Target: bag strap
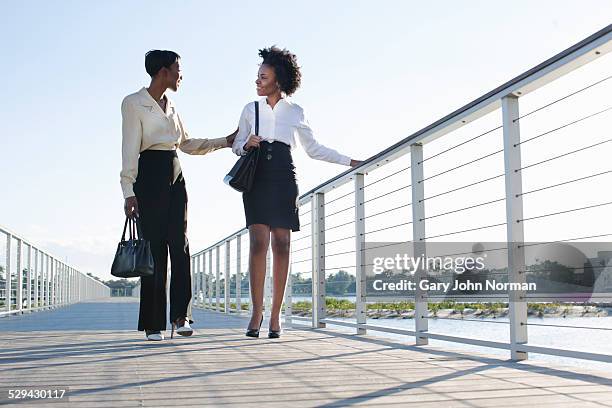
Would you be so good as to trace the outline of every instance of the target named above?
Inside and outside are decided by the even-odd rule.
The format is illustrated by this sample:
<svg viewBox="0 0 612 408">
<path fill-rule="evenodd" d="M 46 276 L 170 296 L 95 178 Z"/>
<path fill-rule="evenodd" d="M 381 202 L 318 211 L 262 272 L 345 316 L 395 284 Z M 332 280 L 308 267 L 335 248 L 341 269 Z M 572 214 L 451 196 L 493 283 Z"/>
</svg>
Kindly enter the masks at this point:
<svg viewBox="0 0 612 408">
<path fill-rule="evenodd" d="M 143 239 L 142 232 L 141 222 L 139 217 L 136 217 L 135 222 L 137 237 L 136 237 L 136 233 L 134 237 L 137 238 L 138 240 L 142 240 Z"/>
<path fill-rule="evenodd" d="M 135 239 L 135 221 L 132 219 L 130 219 L 130 241 L 131 241 Z"/>
<path fill-rule="evenodd" d="M 121 242 L 125 241 L 125 235 L 129 220 L 129 217 L 126 216 L 125 223 L 124 225 L 122 234 L 120 242 L 121 240 Z"/>
<path fill-rule="evenodd" d="M 255 101 L 255 135 L 258 136 L 259 130 L 259 101 Z"/>
<path fill-rule="evenodd" d="M 129 240 L 138 239 L 142 239 L 141 227 L 140 220 L 138 217 L 134 220 L 126 216 L 126 218 L 121 238 L 121 242 L 125 241 L 126 235 L 125 237 L 126 231 L 129 231 Z M 129 230 L 128 229 L 128 223 L 129 225 Z"/>
</svg>

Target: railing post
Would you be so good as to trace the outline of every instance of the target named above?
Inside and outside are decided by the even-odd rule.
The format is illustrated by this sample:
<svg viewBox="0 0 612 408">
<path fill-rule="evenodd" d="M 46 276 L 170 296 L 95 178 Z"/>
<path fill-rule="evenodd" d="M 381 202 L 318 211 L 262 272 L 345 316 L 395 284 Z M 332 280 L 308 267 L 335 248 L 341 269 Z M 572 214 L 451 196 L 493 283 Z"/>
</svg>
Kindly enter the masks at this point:
<svg viewBox="0 0 612 408">
<path fill-rule="evenodd" d="M 215 247 L 216 261 L 216 279 L 215 286 L 216 306 L 216 311 L 220 311 L 221 310 L 220 305 L 220 246 L 216 246 L 218 247 Z"/>
<path fill-rule="evenodd" d="M 46 278 L 48 263 L 45 252 L 41 252 L 40 256 L 41 260 L 41 279 L 40 292 L 41 302 L 40 306 L 45 307 L 47 302 L 46 293 L 46 282 L 47 278 Z"/>
<path fill-rule="evenodd" d="M 200 302 L 202 307 L 206 309 L 207 301 L 207 294 L 208 296 L 207 287 L 206 261 L 206 254 L 205 252 L 199 255 L 200 263 L 199 273 L 200 289 L 201 295 Z"/>
<path fill-rule="evenodd" d="M 268 246 L 266 256 L 265 284 L 264 285 L 264 316 L 269 318 L 271 315 L 271 292 L 272 282 L 271 271 L 272 267 L 271 262 L 271 250 Z"/>
<path fill-rule="evenodd" d="M 224 312 L 228 315 L 230 312 L 230 280 L 231 276 L 230 265 L 230 257 L 231 243 L 228 239 L 225 246 L 225 278 L 224 285 L 225 303 Z"/>
<path fill-rule="evenodd" d="M 198 305 L 198 278 L 197 261 L 195 256 L 191 256 L 191 307 L 193 308 Z"/>
<path fill-rule="evenodd" d="M 5 261 L 6 268 L 5 299 L 7 312 L 11 312 L 12 290 L 11 262 L 11 249 L 12 235 L 7 233 L 6 262 Z"/>
<path fill-rule="evenodd" d="M 32 296 L 32 249 L 31 245 L 27 244 L 26 269 L 27 269 L 26 284 L 26 290 L 27 294 L 26 303 L 26 307 L 29 311 L 32 306 L 32 300 L 31 302 Z"/>
<path fill-rule="evenodd" d="M 74 269 L 71 267 L 69 267 L 68 272 L 68 304 L 72 304 L 74 300 L 73 283 L 74 285 Z"/>
<path fill-rule="evenodd" d="M 315 193 L 312 198 L 311 205 L 311 222 L 312 280 L 312 324 L 313 328 L 322 328 L 326 327 L 325 323 L 321 321 L 326 315 L 325 272 L 325 210 L 324 193 Z"/>
<path fill-rule="evenodd" d="M 65 303 L 65 269 L 66 265 L 60 262 L 59 269 L 59 304 L 62 305 Z"/>
<path fill-rule="evenodd" d="M 57 267 L 57 263 L 55 258 L 51 257 L 51 295 L 50 293 L 51 304 L 54 308 L 56 305 L 56 283 L 57 279 L 56 275 Z"/>
<path fill-rule="evenodd" d="M 284 302 L 285 309 L 284 310 L 285 314 L 285 318 L 284 322 L 287 327 L 291 326 L 292 320 L 292 313 L 293 315 L 292 306 L 292 264 L 290 259 L 289 264 L 288 279 L 287 279 L 285 291 Z"/>
<path fill-rule="evenodd" d="M 60 292 L 61 303 L 62 305 L 66 303 L 66 268 L 67 268 L 66 264 L 62 264 L 61 275 L 60 281 L 62 285 Z"/>
<path fill-rule="evenodd" d="M 75 300 L 76 302 L 80 302 L 80 288 L 81 278 L 81 274 L 80 272 L 76 272 L 75 277 Z M 140 287 L 140 282 L 139 285 Z"/>
<path fill-rule="evenodd" d="M 521 157 L 518 97 L 511 95 L 502 98 L 502 121 L 503 125 L 506 209 L 508 264 L 508 281 L 515 283 L 526 283 L 525 272 L 524 231 L 522 222 L 523 216 L 522 185 L 522 174 L 519 170 L 521 166 Z M 527 324 L 527 309 L 526 294 L 524 290 L 509 290 L 509 316 L 510 328 L 511 360 L 524 360 L 528 358 L 528 353 L 517 350 L 521 345 L 528 342 Z"/>
<path fill-rule="evenodd" d="M 423 180 L 424 176 L 423 165 L 423 146 L 419 142 L 410 146 L 411 170 L 412 217 L 413 235 L 413 257 L 426 256 L 425 229 L 424 187 Z M 426 278 L 426 270 L 421 263 L 415 273 L 415 281 L 417 285 L 415 293 L 415 319 L 416 345 L 424 345 L 428 344 L 428 338 L 420 335 L 428 331 L 428 295 L 426 290 L 422 290 L 419 283 Z"/>
<path fill-rule="evenodd" d="M 76 298 L 75 300 L 76 302 L 80 302 L 81 298 L 81 274 L 79 271 L 76 275 L 75 288 L 75 294 Z"/>
<path fill-rule="evenodd" d="M 242 234 L 237 235 L 237 242 L 236 265 L 236 289 L 235 287 L 236 309 L 238 314 L 241 314 L 242 309 L 241 300 L 241 284 L 242 280 L 241 263 L 241 238 Z"/>
<path fill-rule="evenodd" d="M 59 285 L 59 304 L 62 305 L 64 304 L 64 300 L 65 292 L 64 294 L 65 277 L 64 272 L 65 268 L 65 264 L 63 264 L 60 260 L 59 267 L 59 277 L 58 281 Z"/>
<path fill-rule="evenodd" d="M 355 229 L 355 249 L 356 291 L 355 314 L 357 326 L 357 334 L 367 334 L 367 329 L 358 325 L 365 325 L 367 321 L 367 305 L 366 301 L 367 297 L 366 290 L 365 243 L 365 211 L 364 174 L 355 174 L 354 193 Z"/>
<path fill-rule="evenodd" d="M 212 257 L 213 250 L 212 248 L 209 252 L 209 265 L 208 272 L 209 270 L 208 279 L 209 279 L 208 284 L 209 305 L 211 310 L 213 309 L 213 278 Z"/>
<path fill-rule="evenodd" d="M 56 302 L 58 306 L 61 306 L 62 302 L 62 272 L 63 264 L 58 260 L 56 264 Z"/>
<path fill-rule="evenodd" d="M 23 312 L 23 275 L 22 264 L 23 266 L 22 257 L 22 240 L 17 238 L 16 268 L 17 266 L 16 272 L 17 271 L 16 277 L 17 281 L 16 290 L 16 310 Z"/>
<path fill-rule="evenodd" d="M 35 307 L 40 307 L 39 291 L 40 279 L 39 262 L 40 253 L 38 249 L 34 247 L 34 293 Z"/>
<path fill-rule="evenodd" d="M 51 290 L 52 268 L 52 260 L 50 255 L 46 255 L 47 267 L 46 288 L 46 304 L 50 309 L 52 305 Z"/>
<path fill-rule="evenodd" d="M 57 288 L 57 301 L 60 306 L 63 304 L 63 272 L 64 264 L 60 261 L 58 259 L 58 276 L 57 283 L 58 281 Z"/>
</svg>

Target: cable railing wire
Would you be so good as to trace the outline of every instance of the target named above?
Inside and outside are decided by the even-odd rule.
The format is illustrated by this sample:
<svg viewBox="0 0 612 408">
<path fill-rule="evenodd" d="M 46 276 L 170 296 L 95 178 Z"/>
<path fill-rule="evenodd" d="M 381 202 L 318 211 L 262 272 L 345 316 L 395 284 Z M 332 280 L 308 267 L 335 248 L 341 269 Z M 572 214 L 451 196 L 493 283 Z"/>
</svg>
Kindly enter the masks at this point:
<svg viewBox="0 0 612 408">
<path fill-rule="evenodd" d="M 611 138 L 588 146 L 571 151 L 562 154 L 557 156 L 552 157 L 542 161 L 530 164 L 514 170 L 514 172 L 522 171 L 522 170 L 542 164 L 551 161 L 577 153 L 612 141 L 612 138 Z"/>
<path fill-rule="evenodd" d="M 522 221 L 537 219 L 546 217 L 556 215 L 572 212 L 593 208 L 604 206 L 612 204 L 612 201 L 608 202 L 598 204 L 581 207 L 557 212 L 545 214 L 537 216 L 524 218 L 522 219 L 518 219 L 517 222 L 524 222 Z"/>
<path fill-rule="evenodd" d="M 601 83 L 602 83 L 611 78 L 612 76 L 609 76 L 605 78 L 587 86 L 569 94 L 552 102 L 540 107 L 533 110 L 513 120 L 515 122 L 541 110 L 551 106 L 572 96 L 574 96 Z"/>
<path fill-rule="evenodd" d="M 443 151 L 423 159 L 419 164 L 453 150 L 472 141 L 495 131 L 503 128 L 503 125 L 501 125 L 497 127 L 487 131 L 474 137 L 463 142 L 453 146 Z"/>
<path fill-rule="evenodd" d="M 449 211 L 443 213 L 437 214 L 420 219 L 419 218 L 419 222 L 427 219 L 434 218 L 454 213 L 486 205 L 503 201 L 505 201 L 505 197 L 498 199 L 477 204 Z"/>
<path fill-rule="evenodd" d="M 397 192 L 408 188 L 412 186 L 411 185 L 407 185 L 394 190 L 375 197 L 365 200 L 360 204 L 364 204 L 381 198 L 392 194 Z"/>
<path fill-rule="evenodd" d="M 522 322 L 519 324 L 524 325 L 530 326 L 549 327 L 561 328 L 580 329 L 600 330 L 605 331 L 612 331 L 612 328 L 600 327 L 579 326 L 565 325 L 546 324 L 532 323 L 524 323 Z"/>
<path fill-rule="evenodd" d="M 353 204 L 352 206 L 345 208 L 341 210 L 337 211 L 334 212 L 329 214 L 325 214 L 325 218 L 333 216 L 351 209 L 354 209 L 355 206 Z"/>
<path fill-rule="evenodd" d="M 368 219 L 373 217 L 387 213 L 410 206 L 413 203 L 409 203 L 403 205 L 386 210 L 376 213 L 365 216 L 362 220 Z"/>
<path fill-rule="evenodd" d="M 294 239 L 292 239 L 292 242 L 297 242 L 297 241 L 311 237 L 310 233 L 309 235 L 306 235 L 302 237 Z"/>
<path fill-rule="evenodd" d="M 354 254 L 355 252 L 354 248 L 353 250 L 342 252 L 330 254 L 326 254 L 324 257 L 326 258 L 340 255 L 351 254 L 351 253 Z"/>
<path fill-rule="evenodd" d="M 355 236 L 353 235 L 346 237 L 329 241 L 325 241 L 326 246 L 328 244 L 339 242 L 350 239 L 355 238 Z"/>
<path fill-rule="evenodd" d="M 505 321 L 490 320 L 465 318 L 461 317 L 453 318 L 433 316 L 429 317 L 430 316 L 422 316 L 422 318 L 432 319 L 439 320 L 463 321 L 486 323 L 508 324 L 510 324 L 509 322 Z"/>
<path fill-rule="evenodd" d="M 300 252 L 306 250 L 313 248 L 309 246 L 310 247 L 306 247 L 291 251 L 292 254 Z"/>
<path fill-rule="evenodd" d="M 325 202 L 325 205 L 327 205 L 339 200 L 348 196 L 354 194 L 354 191 L 350 191 L 350 192 L 335 198 L 331 200 Z"/>
<path fill-rule="evenodd" d="M 350 266 L 343 266 L 327 267 L 322 270 L 327 271 L 332 271 L 338 269 L 338 270 L 343 269 L 356 268 L 356 266 L 354 265 Z"/>
<path fill-rule="evenodd" d="M 551 185 L 524 192 L 520 194 L 516 194 L 515 197 L 519 197 L 528 194 L 560 186 L 587 179 L 606 174 L 611 173 L 612 173 L 612 170 L 609 170 L 594 174 L 563 182 Z"/>
<path fill-rule="evenodd" d="M 409 222 L 403 223 L 390 226 L 375 230 L 365 232 L 364 236 L 365 235 L 371 234 L 382 231 L 407 225 L 412 224 L 412 221 Z"/>
<path fill-rule="evenodd" d="M 359 251 L 363 252 L 386 247 L 399 245 L 412 243 L 414 241 L 406 241 L 402 242 L 396 242 L 388 244 L 381 245 L 372 247 L 363 248 Z"/>
<path fill-rule="evenodd" d="M 452 256 L 470 254 L 474 252 L 460 252 L 460 253 L 440 254 L 430 254 L 427 256 L 434 257 L 445 257 Z M 506 250 L 509 248 L 505 247 L 501 247 L 497 248 L 485 249 L 483 251 L 491 252 L 501 250 Z"/>
<path fill-rule="evenodd" d="M 612 236 L 612 233 L 605 233 L 607 234 L 602 234 L 580 237 L 576 237 L 560 240 L 542 242 L 532 243 L 524 245 L 518 245 L 518 248 L 524 247 L 535 246 L 543 245 L 562 242 L 574 241 L 582 239 L 598 238 L 606 236 Z"/>
<path fill-rule="evenodd" d="M 355 220 L 351 220 L 351 221 L 344 223 L 340 224 L 330 227 L 326 227 L 325 230 L 327 231 L 342 227 L 348 225 L 352 224 L 356 221 Z"/>
<path fill-rule="evenodd" d="M 472 183 L 459 187 L 440 193 L 427 197 L 426 197 L 418 202 L 420 202 L 443 195 L 453 192 L 482 183 L 488 181 L 505 176 L 505 173 L 502 173 L 502 174 L 477 181 L 477 182 Z"/>
<path fill-rule="evenodd" d="M 450 172 L 466 166 L 474 163 L 484 159 L 495 155 L 500 153 L 504 151 L 504 149 L 501 149 L 496 151 L 477 158 L 468 162 L 459 165 L 428 177 L 423 178 L 422 180 L 418 181 L 418 183 L 422 183 L 423 181 L 431 179 Z"/>
<path fill-rule="evenodd" d="M 451 235 L 459 234 L 459 233 L 475 231 L 483 229 L 491 228 L 499 226 L 506 225 L 506 222 L 503 222 L 503 223 L 487 225 L 486 226 L 478 227 L 470 229 L 462 230 L 449 233 L 436 235 L 422 238 L 419 239 L 420 241 L 429 239 L 434 238 Z"/>
<path fill-rule="evenodd" d="M 370 186 L 379 182 L 387 179 L 411 168 L 409 165 L 408 167 L 404 168 L 403 168 L 388 175 L 376 180 L 364 185 L 361 189 L 364 189 Z"/>
<path fill-rule="evenodd" d="M 600 111 L 594 113 L 573 121 L 567 123 L 559 127 L 550 130 L 532 137 L 524 140 L 522 140 L 515 144 L 513 144 L 513 147 L 517 147 L 517 146 L 528 142 L 546 135 L 548 135 L 560 130 L 588 119 L 598 115 L 606 112 L 612 109 L 612 106 Z"/>
</svg>

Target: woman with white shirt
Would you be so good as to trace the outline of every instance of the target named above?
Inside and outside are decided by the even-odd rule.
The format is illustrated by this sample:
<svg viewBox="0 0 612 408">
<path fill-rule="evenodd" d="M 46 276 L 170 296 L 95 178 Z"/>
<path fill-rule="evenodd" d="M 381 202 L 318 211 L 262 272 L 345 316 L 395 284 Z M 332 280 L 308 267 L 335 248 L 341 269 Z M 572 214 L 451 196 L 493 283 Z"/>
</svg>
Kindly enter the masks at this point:
<svg viewBox="0 0 612 408">
<path fill-rule="evenodd" d="M 249 264 L 252 305 L 252 315 L 245 335 L 258 338 L 263 316 L 263 302 L 267 251 L 271 241 L 273 255 L 273 298 L 268 338 L 280 338 L 280 314 L 289 267 L 291 231 L 299 231 L 298 200 L 299 196 L 291 150 L 296 147 L 295 135 L 297 135 L 307 154 L 312 158 L 348 166 L 355 166 L 361 163 L 316 142 L 302 107 L 285 99 L 300 87 L 301 73 L 294 54 L 275 46 L 258 51 L 263 60 L 259 69 L 256 83 L 259 99 L 259 136 L 254 135 L 256 104 L 248 103 L 242 112 L 239 124 L 239 130 L 232 147 L 236 154 L 243 155 L 250 149 L 259 147 L 260 153 L 252 188 L 248 193 L 243 193 L 243 201 L 250 242 Z"/>
<path fill-rule="evenodd" d="M 151 79 L 150 85 L 124 98 L 121 108 L 122 114 L 122 157 L 121 184 L 125 201 L 124 208 L 127 217 L 138 217 L 142 227 L 143 238 L 149 240 L 154 262 L 154 276 L 141 277 L 140 304 L 138 331 L 145 331 L 148 340 L 159 341 L 164 339 L 162 332 L 166 329 L 166 281 L 168 252 L 171 260 L 170 295 L 170 318 L 173 336 L 175 328 L 179 335 L 192 336 L 191 287 L 190 254 L 186 233 L 187 225 L 187 195 L 184 180 L 176 150 L 193 155 L 203 155 L 218 149 L 231 146 L 236 132 L 226 137 L 211 139 L 195 139 L 189 137 L 174 104 L 166 95 L 168 88 L 176 92 L 182 79 L 179 56 L 172 51 L 152 50 L 145 55 L 145 68 Z"/>
</svg>

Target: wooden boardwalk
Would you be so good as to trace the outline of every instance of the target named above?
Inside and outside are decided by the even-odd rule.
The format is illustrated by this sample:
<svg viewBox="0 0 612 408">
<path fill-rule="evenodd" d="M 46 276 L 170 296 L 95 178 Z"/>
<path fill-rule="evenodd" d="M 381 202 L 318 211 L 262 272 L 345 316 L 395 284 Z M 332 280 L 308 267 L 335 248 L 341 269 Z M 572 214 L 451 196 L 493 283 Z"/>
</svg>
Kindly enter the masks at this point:
<svg viewBox="0 0 612 408">
<path fill-rule="evenodd" d="M 148 343 L 143 334 L 135 331 L 138 305 L 133 299 L 110 299 L 79 304 L 56 310 L 0 319 L 0 387 L 3 393 L 0 403 L 18 406 L 120 407 L 241 406 L 252 405 L 270 407 L 331 406 L 473 407 L 612 407 L 612 372 L 595 372 L 531 363 L 516 363 L 480 355 L 451 352 L 435 347 L 416 347 L 375 337 L 342 334 L 328 329 L 288 329 L 280 340 L 250 339 L 243 336 L 246 318 L 198 310 L 194 312 L 196 336 Z M 7 402 L 6 389 L 26 386 L 37 388 L 69 387 L 68 400 Z"/>
</svg>

